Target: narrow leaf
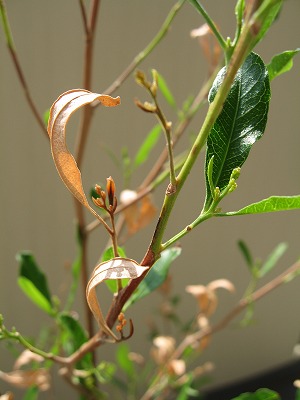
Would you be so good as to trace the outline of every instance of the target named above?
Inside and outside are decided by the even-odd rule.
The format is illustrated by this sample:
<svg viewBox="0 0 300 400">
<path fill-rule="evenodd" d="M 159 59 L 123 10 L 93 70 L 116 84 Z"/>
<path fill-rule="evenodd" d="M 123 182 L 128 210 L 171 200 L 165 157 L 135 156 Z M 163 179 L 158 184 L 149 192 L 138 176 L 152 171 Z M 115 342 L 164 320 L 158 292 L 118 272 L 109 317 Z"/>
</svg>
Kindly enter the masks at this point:
<svg viewBox="0 0 300 400">
<path fill-rule="evenodd" d="M 70 117 L 75 111 L 81 107 L 92 103 L 98 100 L 103 106 L 112 107 L 120 104 L 120 97 L 114 98 L 109 96 L 90 92 L 82 89 L 75 89 L 63 93 L 53 104 L 50 111 L 48 126 L 48 132 L 50 139 L 52 154 L 56 167 L 61 178 L 67 187 L 76 198 L 82 204 L 97 217 L 98 217 L 97 213 L 90 206 L 88 202 L 82 186 L 81 174 L 77 166 L 75 159 L 69 151 L 66 144 L 66 126 Z"/>
<path fill-rule="evenodd" d="M 168 86 L 166 81 L 163 77 L 162 75 L 157 72 L 158 80 L 158 86 L 162 94 L 168 103 L 172 108 L 176 109 L 176 102 L 173 95 Z"/>
<path fill-rule="evenodd" d="M 48 286 L 47 280 L 45 274 L 41 271 L 34 258 L 30 253 L 21 253 L 16 256 L 20 266 L 19 274 L 18 283 L 20 287 L 27 296 L 40 308 L 44 311 L 53 316 L 54 311 L 50 293 Z"/>
<path fill-rule="evenodd" d="M 117 280 L 127 278 L 131 279 L 135 279 L 142 275 L 148 268 L 139 265 L 136 261 L 126 258 L 118 257 L 100 264 L 95 268 L 89 281 L 86 290 L 86 296 L 88 304 L 100 328 L 106 333 L 110 336 L 117 340 L 116 336 L 107 325 L 102 313 L 97 297 L 96 291 L 96 287 L 102 282 L 107 279 L 113 279 Z"/>
<path fill-rule="evenodd" d="M 262 277 L 266 275 L 267 273 L 273 269 L 279 260 L 286 251 L 288 247 L 287 243 L 280 243 L 272 252 L 269 256 L 268 258 L 261 267 L 259 271 L 259 276 Z"/>
<path fill-rule="evenodd" d="M 152 267 L 149 272 L 140 284 L 136 290 L 124 306 L 124 310 L 128 309 L 132 304 L 144 297 L 148 295 L 162 285 L 167 277 L 169 269 L 172 263 L 181 253 L 181 247 L 172 247 L 174 248 L 167 249 L 162 252 L 160 257 Z"/>
<path fill-rule="evenodd" d="M 268 389 L 267 389 L 261 388 L 263 389 L 259 389 L 254 393 L 246 393 L 239 395 L 241 396 L 236 397 L 233 399 L 231 400 L 280 400 L 279 394 L 275 392 Z"/>
<path fill-rule="evenodd" d="M 276 77 L 284 73 L 289 71 L 293 66 L 293 57 L 300 51 L 300 47 L 295 50 L 290 50 L 274 56 L 269 64 L 267 65 L 269 76 L 270 81 L 274 79 Z"/>
<path fill-rule="evenodd" d="M 134 162 L 134 166 L 137 167 L 146 162 L 149 156 L 152 149 L 153 149 L 157 142 L 160 136 L 161 132 L 161 126 L 158 124 L 153 127 L 153 128 L 148 134 L 139 149 L 135 157 Z"/>
<path fill-rule="evenodd" d="M 217 213 L 216 216 L 230 216 L 252 214 L 268 213 L 270 212 L 283 211 L 299 209 L 300 207 L 300 194 L 295 196 L 272 196 L 268 198 L 255 203 L 249 205 L 237 211 L 234 211 L 222 213 Z"/>
<path fill-rule="evenodd" d="M 206 166 L 206 178 L 209 162 L 214 155 L 214 160 L 212 178 L 214 187 L 218 187 L 221 191 L 228 185 L 233 168 L 241 167 L 246 160 L 253 144 L 263 135 L 266 126 L 270 95 L 270 88 L 267 69 L 259 56 L 252 52 L 238 71 L 228 96 L 224 104 L 222 111 L 218 117 L 211 131 L 207 141 Z M 226 67 L 224 67 L 217 76 L 209 94 L 209 101 L 213 102 L 215 96 L 221 84 L 226 73 Z M 213 195 L 211 191 L 209 182 L 207 182 L 205 209 L 208 209 L 212 201 Z"/>
<path fill-rule="evenodd" d="M 264 37 L 279 14 L 283 5 L 283 0 L 272 0 L 274 1 L 270 1 L 262 2 L 262 3 L 258 11 L 259 13 L 257 20 L 258 23 L 261 24 L 259 31 L 256 37 L 255 42 L 253 45 L 253 47 Z"/>
<path fill-rule="evenodd" d="M 242 255 L 243 255 L 247 265 L 252 272 L 253 267 L 255 263 L 249 248 L 248 247 L 244 241 L 240 240 L 238 242 L 239 249 L 241 250 Z"/>
</svg>

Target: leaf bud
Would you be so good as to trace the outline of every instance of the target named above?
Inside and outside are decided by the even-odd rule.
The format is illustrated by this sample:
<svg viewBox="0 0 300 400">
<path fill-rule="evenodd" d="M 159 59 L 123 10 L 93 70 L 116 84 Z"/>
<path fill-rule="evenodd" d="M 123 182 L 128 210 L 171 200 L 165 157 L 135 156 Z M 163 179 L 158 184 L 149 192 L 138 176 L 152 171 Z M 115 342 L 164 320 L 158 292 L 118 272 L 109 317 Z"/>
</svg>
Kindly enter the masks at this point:
<svg viewBox="0 0 300 400">
<path fill-rule="evenodd" d="M 137 70 L 135 76 L 136 82 L 140 85 L 148 89 L 150 89 L 151 86 L 150 82 L 147 81 L 145 73 L 143 71 Z"/>
<path fill-rule="evenodd" d="M 146 112 L 154 113 L 156 112 L 156 108 L 155 104 L 151 103 L 146 101 L 147 102 L 141 103 L 139 100 L 135 100 L 135 104 L 141 109 Z"/>
<path fill-rule="evenodd" d="M 235 168 L 232 171 L 230 179 L 237 180 L 239 177 L 241 172 L 241 168 L 239 167 Z"/>
<path fill-rule="evenodd" d="M 150 88 L 151 93 L 155 98 L 157 94 L 158 82 L 158 74 L 156 70 L 154 68 L 152 71 L 152 76 L 153 80 Z"/>
<path fill-rule="evenodd" d="M 113 207 L 115 204 L 114 197 L 115 199 L 115 189 L 116 189 L 114 181 L 111 176 L 108 178 L 107 179 L 107 184 L 106 189 L 108 197 L 109 205 Z"/>
</svg>

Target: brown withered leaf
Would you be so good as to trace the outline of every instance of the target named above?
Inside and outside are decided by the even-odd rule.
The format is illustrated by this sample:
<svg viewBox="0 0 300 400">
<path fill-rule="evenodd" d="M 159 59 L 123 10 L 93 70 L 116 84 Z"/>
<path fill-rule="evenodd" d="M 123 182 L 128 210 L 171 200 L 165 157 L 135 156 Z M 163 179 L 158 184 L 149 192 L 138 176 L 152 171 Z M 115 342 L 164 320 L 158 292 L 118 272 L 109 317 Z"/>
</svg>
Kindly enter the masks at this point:
<svg viewBox="0 0 300 400">
<path fill-rule="evenodd" d="M 141 229 L 145 227 L 152 221 L 156 214 L 156 208 L 153 203 L 150 195 L 148 195 L 143 197 L 138 201 L 127 207 L 123 212 L 129 236 L 134 234 Z M 121 203 L 125 205 L 135 200 L 138 194 L 134 191 L 130 190 L 125 190 L 120 194 L 120 199 Z"/>
<path fill-rule="evenodd" d="M 107 279 L 114 279 L 116 280 L 126 278 L 135 279 L 142 275 L 148 268 L 139 265 L 136 261 L 126 258 L 118 257 L 102 263 L 96 266 L 87 285 L 86 292 L 86 296 L 88 304 L 100 328 L 107 334 L 117 340 L 118 339 L 112 330 L 108 327 L 104 318 L 97 298 L 96 287 L 102 282 Z"/>
<path fill-rule="evenodd" d="M 0 400 L 14 400 L 14 398 L 13 393 L 9 392 L 6 393 L 2 395 L 0 395 Z"/>
<path fill-rule="evenodd" d="M 80 203 L 82 204 L 97 217 L 97 213 L 90 207 L 83 189 L 81 175 L 76 162 L 73 156 L 68 149 L 66 142 L 66 126 L 72 114 L 81 107 L 92 103 L 98 101 L 103 105 L 109 107 L 117 106 L 121 102 L 119 97 L 114 98 L 108 95 L 94 93 L 81 89 L 75 89 L 63 93 L 53 104 L 50 110 L 48 125 L 48 134 L 50 138 L 51 148 L 53 159 L 59 174 L 61 178 L 67 187 Z"/>
<path fill-rule="evenodd" d="M 50 376 L 48 370 L 43 368 L 33 370 L 16 370 L 6 373 L 0 370 L 0 378 L 9 383 L 17 387 L 22 388 L 28 388 L 31 386 L 36 386 L 42 391 L 47 391 L 50 387 Z"/>
<path fill-rule="evenodd" d="M 44 361 L 44 358 L 41 356 L 35 353 L 34 353 L 28 349 L 25 349 L 18 357 L 15 362 L 13 369 L 16 370 L 17 370 L 26 365 L 32 362 L 36 362 L 40 363 Z"/>
</svg>

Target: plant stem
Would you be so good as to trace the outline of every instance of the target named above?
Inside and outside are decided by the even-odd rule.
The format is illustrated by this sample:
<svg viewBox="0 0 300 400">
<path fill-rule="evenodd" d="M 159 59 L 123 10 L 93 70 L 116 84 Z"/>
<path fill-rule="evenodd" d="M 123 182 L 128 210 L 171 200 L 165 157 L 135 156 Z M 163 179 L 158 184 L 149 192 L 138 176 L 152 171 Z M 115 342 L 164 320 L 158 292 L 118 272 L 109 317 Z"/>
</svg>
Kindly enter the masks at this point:
<svg viewBox="0 0 300 400">
<path fill-rule="evenodd" d="M 3 0 L 0 0 L 0 12 L 1 16 L 8 49 L 17 73 L 17 75 L 24 93 L 28 104 L 35 118 L 43 133 L 48 139 L 48 135 L 46 127 L 43 120 L 40 115 L 34 102 L 31 94 L 24 74 L 19 60 L 16 51 L 11 30 L 10 28 L 9 21 L 7 16 L 5 4 Z"/>
<path fill-rule="evenodd" d="M 227 44 L 226 41 L 221 34 L 217 27 L 204 8 L 197 0 L 189 0 L 190 2 L 197 10 L 203 17 L 210 28 L 214 34 L 222 49 L 226 52 L 227 48 Z"/>
</svg>

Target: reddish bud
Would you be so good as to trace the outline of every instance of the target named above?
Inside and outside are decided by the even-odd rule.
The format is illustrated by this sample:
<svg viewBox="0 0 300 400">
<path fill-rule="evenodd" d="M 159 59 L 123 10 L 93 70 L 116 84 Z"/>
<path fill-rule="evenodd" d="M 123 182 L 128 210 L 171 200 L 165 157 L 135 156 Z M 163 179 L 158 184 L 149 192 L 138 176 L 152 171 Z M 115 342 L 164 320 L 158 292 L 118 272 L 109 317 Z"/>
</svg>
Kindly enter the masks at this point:
<svg viewBox="0 0 300 400">
<path fill-rule="evenodd" d="M 109 204 L 110 206 L 114 206 L 115 189 L 116 189 L 114 181 L 111 176 L 108 178 L 107 179 L 107 184 L 106 188 L 108 197 Z"/>
</svg>

